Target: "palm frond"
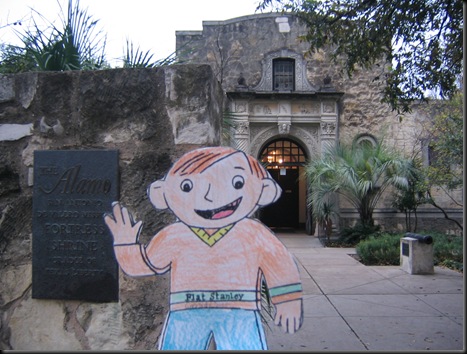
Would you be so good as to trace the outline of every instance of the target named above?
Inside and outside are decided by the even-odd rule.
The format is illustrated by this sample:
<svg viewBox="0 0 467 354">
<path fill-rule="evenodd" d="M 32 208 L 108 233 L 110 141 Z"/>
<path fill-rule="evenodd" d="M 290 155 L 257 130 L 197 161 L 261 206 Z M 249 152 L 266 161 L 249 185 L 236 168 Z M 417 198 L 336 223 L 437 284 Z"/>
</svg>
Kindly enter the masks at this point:
<svg viewBox="0 0 467 354">
<path fill-rule="evenodd" d="M 34 58 L 36 70 L 57 71 L 86 69 L 90 68 L 95 69 L 102 67 L 105 62 L 105 48 L 106 38 L 101 36 L 101 32 L 95 33 L 97 21 L 92 20 L 91 16 L 87 16 L 87 11 L 80 9 L 79 0 L 73 5 L 73 0 L 69 0 L 66 15 L 59 2 L 61 22 L 61 27 L 57 26 L 42 15 L 33 9 L 34 14 L 47 25 L 44 27 L 40 27 L 35 17 L 32 18 L 32 25 L 23 32 L 15 31 L 22 41 L 24 45 L 24 55 L 29 58 Z"/>
<path fill-rule="evenodd" d="M 391 150 L 380 141 L 376 146 L 356 143 L 348 144 L 339 143 L 335 146 L 324 151 L 322 158 L 311 161 L 305 166 L 305 173 L 309 182 L 311 190 L 308 201 L 308 205 L 313 207 L 313 213 L 318 216 L 324 214 L 333 195 L 341 196 L 360 212 L 360 217 L 363 223 L 372 223 L 372 213 L 378 201 L 388 186 L 393 185 L 406 185 L 411 169 L 408 161 Z"/>
</svg>

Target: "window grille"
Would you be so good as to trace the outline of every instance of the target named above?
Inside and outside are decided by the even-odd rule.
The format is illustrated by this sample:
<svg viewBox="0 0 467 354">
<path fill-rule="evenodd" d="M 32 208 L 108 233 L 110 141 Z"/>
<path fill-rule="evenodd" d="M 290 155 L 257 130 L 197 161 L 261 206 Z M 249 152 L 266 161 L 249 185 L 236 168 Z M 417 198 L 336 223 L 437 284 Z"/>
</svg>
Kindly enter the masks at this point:
<svg viewBox="0 0 467 354">
<path fill-rule="evenodd" d="M 260 155 L 260 162 L 269 169 L 276 169 L 281 168 L 292 169 L 296 169 L 300 166 L 304 165 L 306 161 L 306 157 L 305 153 L 301 148 L 301 147 L 292 141 L 288 140 L 276 140 L 267 145 L 262 151 Z"/>
<path fill-rule="evenodd" d="M 287 58 L 279 58 L 273 60 L 273 90 L 278 91 L 292 91 L 295 89 L 294 85 L 295 81 L 295 60 Z"/>
</svg>

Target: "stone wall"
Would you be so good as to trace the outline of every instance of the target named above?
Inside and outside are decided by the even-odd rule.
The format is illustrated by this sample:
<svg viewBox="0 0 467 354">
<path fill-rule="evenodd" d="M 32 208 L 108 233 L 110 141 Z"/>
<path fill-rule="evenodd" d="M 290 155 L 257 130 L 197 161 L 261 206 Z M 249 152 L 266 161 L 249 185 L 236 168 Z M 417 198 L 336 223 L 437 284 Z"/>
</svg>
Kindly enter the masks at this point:
<svg viewBox="0 0 467 354">
<path fill-rule="evenodd" d="M 119 153 L 120 187 L 120 200 L 133 214 L 135 219 L 144 221 L 140 242 L 145 243 L 162 227 L 174 220 L 172 214 L 155 210 L 146 196 L 146 188 L 152 182 L 162 177 L 174 161 L 185 152 L 197 147 L 220 145 L 220 128 L 224 95 L 209 65 L 178 65 L 153 69 L 119 69 L 99 71 L 25 73 L 0 77 L 0 341 L 0 350 L 149 350 L 155 348 L 168 307 L 168 278 L 164 276 L 135 279 L 127 277 L 120 271 L 120 293 L 118 302 L 104 303 L 56 300 L 39 300 L 31 298 L 32 184 L 33 151 L 40 150 L 118 149 Z"/>
<path fill-rule="evenodd" d="M 262 61 L 266 55 L 279 49 L 293 49 L 296 53 L 303 54 L 307 51 L 307 43 L 300 42 L 297 37 L 306 33 L 304 28 L 296 17 L 288 15 L 284 16 L 273 14 L 266 14 L 245 16 L 225 21 L 203 21 L 203 31 L 176 31 L 177 52 L 181 60 L 192 63 L 210 63 L 225 91 L 235 91 L 240 75 L 244 78 L 246 87 L 254 87 L 258 85 L 261 79 Z M 278 28 L 282 25 L 276 20 L 280 18 L 286 19 L 289 32 L 281 32 Z"/>
</svg>

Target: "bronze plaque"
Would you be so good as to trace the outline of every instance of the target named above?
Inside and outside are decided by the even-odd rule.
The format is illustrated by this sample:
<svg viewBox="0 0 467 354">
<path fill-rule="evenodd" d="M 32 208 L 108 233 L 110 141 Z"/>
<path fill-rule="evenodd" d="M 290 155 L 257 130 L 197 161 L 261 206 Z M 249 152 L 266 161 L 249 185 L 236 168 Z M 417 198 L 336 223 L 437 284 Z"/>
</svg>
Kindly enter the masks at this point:
<svg viewBox="0 0 467 354">
<path fill-rule="evenodd" d="M 410 256 L 409 245 L 408 243 L 404 242 L 402 242 L 402 255 L 406 256 Z"/>
<path fill-rule="evenodd" d="M 38 299 L 80 300 L 94 302 L 105 302 L 118 301 L 118 264 L 113 253 L 113 239 L 104 221 L 103 215 L 112 210 L 112 202 L 119 199 L 118 150 L 65 150 L 57 151 L 45 150 L 34 152 L 33 222 L 32 254 L 33 258 L 32 277 L 32 297 Z"/>
</svg>

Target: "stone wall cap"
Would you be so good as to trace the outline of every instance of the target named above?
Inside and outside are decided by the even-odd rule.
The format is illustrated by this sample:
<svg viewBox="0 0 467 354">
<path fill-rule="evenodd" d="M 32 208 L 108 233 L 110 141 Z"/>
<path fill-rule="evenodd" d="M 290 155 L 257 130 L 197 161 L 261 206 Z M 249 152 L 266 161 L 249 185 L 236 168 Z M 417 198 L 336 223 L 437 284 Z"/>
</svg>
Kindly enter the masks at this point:
<svg viewBox="0 0 467 354">
<path fill-rule="evenodd" d="M 181 35 L 185 35 L 200 36 L 202 35 L 202 31 L 200 30 L 177 30 L 176 32 L 175 30 L 176 36 Z"/>
<path fill-rule="evenodd" d="M 275 18 L 294 17 L 295 15 L 293 13 L 272 12 L 268 13 L 254 14 L 242 16 L 225 20 L 212 20 L 202 21 L 203 26 L 213 26 L 224 25 L 239 22 L 250 20 L 268 18 Z"/>
</svg>

